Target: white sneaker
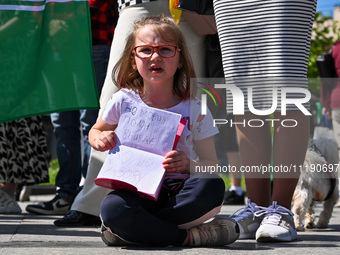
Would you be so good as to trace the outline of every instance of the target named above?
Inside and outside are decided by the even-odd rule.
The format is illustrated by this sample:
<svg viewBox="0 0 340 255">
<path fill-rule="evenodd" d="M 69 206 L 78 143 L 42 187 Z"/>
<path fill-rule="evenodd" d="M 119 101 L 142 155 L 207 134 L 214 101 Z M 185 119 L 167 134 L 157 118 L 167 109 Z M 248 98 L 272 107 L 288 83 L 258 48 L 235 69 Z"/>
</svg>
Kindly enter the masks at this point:
<svg viewBox="0 0 340 255">
<path fill-rule="evenodd" d="M 275 200 L 272 205 L 268 208 L 260 207 L 262 210 L 257 211 L 255 214 L 259 216 L 263 215 L 265 216 L 261 224 L 256 233 L 256 240 L 259 242 L 264 242 L 287 241 L 291 241 L 297 239 L 297 232 L 295 228 L 293 214 L 290 210 L 282 206 L 278 205 Z"/>
<path fill-rule="evenodd" d="M 243 208 L 241 208 L 235 212 L 229 217 L 231 217 L 238 223 L 240 230 L 240 234 L 239 239 L 253 239 L 255 238 L 255 234 L 260 225 L 263 218 L 262 216 L 260 217 L 256 217 L 255 214 L 256 211 L 260 210 L 255 203 L 248 199 L 247 205 Z"/>
<path fill-rule="evenodd" d="M 23 186 L 19 196 L 19 201 L 22 202 L 29 201 L 29 197 L 31 193 L 32 189 L 32 186 L 25 186 L 27 185 Z"/>
<path fill-rule="evenodd" d="M 3 214 L 20 214 L 22 210 L 21 209 L 17 202 L 12 198 L 4 191 L 0 189 L 0 213 Z"/>
<path fill-rule="evenodd" d="M 189 233 L 190 237 L 189 246 L 222 246 L 227 245 L 234 242 L 238 239 L 239 235 L 239 231 L 238 224 L 232 219 L 228 217 L 222 216 L 216 216 L 212 221 L 205 223 L 193 228 L 189 229 Z"/>
</svg>

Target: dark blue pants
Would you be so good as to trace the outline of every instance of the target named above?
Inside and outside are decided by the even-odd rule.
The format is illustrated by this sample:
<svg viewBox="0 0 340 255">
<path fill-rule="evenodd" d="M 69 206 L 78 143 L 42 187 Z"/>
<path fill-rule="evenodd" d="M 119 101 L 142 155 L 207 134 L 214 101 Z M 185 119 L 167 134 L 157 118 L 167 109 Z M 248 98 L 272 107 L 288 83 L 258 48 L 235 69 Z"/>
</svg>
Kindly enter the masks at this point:
<svg viewBox="0 0 340 255">
<path fill-rule="evenodd" d="M 187 235 L 187 230 L 178 228 L 179 225 L 194 221 L 211 211 L 222 204 L 224 195 L 225 185 L 222 179 L 216 175 L 203 176 L 202 174 L 198 174 L 185 180 L 179 180 L 165 179 L 158 201 L 154 201 L 140 197 L 132 193 L 125 191 L 114 191 L 107 195 L 104 199 L 101 206 L 101 215 L 104 225 L 109 228 L 114 233 L 128 241 L 148 245 L 164 246 L 171 245 L 181 245 L 184 241 Z"/>
<path fill-rule="evenodd" d="M 57 141 L 57 153 L 59 165 L 59 171 L 56 178 L 57 193 L 65 200 L 71 203 L 74 199 L 79 191 L 78 187 L 82 176 L 86 177 L 91 147 L 88 140 L 88 134 L 90 130 L 95 123 L 98 116 L 98 110 L 77 110 L 73 111 L 67 111 L 51 114 L 51 120 L 54 127 L 54 131 Z M 92 55 L 98 92 L 98 95 L 100 95 L 104 82 L 106 74 L 110 51 L 110 47 L 105 45 L 93 45 L 92 50 Z M 82 140 L 83 135 L 83 149 L 81 144 Z"/>
</svg>

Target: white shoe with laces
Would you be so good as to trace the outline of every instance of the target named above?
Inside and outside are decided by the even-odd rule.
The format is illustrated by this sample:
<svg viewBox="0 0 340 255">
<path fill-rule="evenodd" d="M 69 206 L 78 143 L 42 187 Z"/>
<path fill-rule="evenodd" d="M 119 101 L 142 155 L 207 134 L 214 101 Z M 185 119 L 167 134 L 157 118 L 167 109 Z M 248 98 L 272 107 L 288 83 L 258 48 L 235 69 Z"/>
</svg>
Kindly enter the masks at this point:
<svg viewBox="0 0 340 255">
<path fill-rule="evenodd" d="M 264 217 L 256 217 L 255 214 L 259 209 L 256 204 L 249 199 L 248 198 L 247 205 L 243 208 L 241 208 L 235 212 L 229 217 L 233 218 L 238 224 L 240 229 L 240 234 L 239 239 L 253 239 L 255 238 L 255 234 L 260 225 L 263 218 Z"/>
<path fill-rule="evenodd" d="M 293 214 L 290 210 L 282 206 L 278 205 L 276 201 L 273 201 L 273 204 L 269 208 L 262 207 L 258 207 L 262 209 L 254 213 L 258 216 L 264 216 L 263 220 L 261 224 L 256 233 L 256 240 L 259 242 L 264 242 L 287 241 L 294 241 L 297 237 L 297 232 L 295 228 Z"/>
</svg>

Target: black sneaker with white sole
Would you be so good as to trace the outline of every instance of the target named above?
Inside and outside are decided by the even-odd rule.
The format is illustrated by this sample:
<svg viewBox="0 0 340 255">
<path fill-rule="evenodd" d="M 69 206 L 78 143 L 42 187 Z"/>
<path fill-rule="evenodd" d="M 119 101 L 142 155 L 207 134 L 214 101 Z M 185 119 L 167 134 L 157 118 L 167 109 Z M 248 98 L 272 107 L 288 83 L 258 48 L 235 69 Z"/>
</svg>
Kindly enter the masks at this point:
<svg viewBox="0 0 340 255">
<path fill-rule="evenodd" d="M 89 226 L 100 226 L 101 222 L 100 217 L 81 212 L 79 211 L 73 210 L 68 214 L 66 215 L 62 218 L 55 221 L 54 220 L 54 225 L 61 227 L 70 227 Z"/>
<path fill-rule="evenodd" d="M 64 215 L 69 213 L 72 203 L 69 202 L 63 199 L 57 194 L 51 201 L 45 202 L 41 202 L 35 205 L 34 204 L 26 206 L 26 211 L 34 214 L 47 215 Z"/>
<path fill-rule="evenodd" d="M 224 201 L 224 205 L 244 205 L 245 203 L 245 197 L 243 192 L 242 195 L 238 195 L 235 190 L 227 190 L 225 193 Z"/>
</svg>

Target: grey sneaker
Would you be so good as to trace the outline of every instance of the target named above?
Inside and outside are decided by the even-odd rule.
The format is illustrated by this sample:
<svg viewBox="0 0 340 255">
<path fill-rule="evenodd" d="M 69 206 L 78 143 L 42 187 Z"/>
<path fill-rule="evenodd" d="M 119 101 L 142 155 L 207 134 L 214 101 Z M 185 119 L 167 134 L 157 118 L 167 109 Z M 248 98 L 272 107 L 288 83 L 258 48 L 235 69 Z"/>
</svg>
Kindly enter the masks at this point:
<svg viewBox="0 0 340 255">
<path fill-rule="evenodd" d="M 117 235 L 113 233 L 112 233 L 110 229 L 106 227 L 102 224 L 101 231 L 101 237 L 104 243 L 108 246 L 127 246 L 138 245 L 135 243 L 133 243 L 125 240 Z"/>
<path fill-rule="evenodd" d="M 293 216 L 294 214 L 288 209 L 282 206 L 278 205 L 275 200 L 272 205 L 267 208 L 261 207 L 262 210 L 257 211 L 255 215 L 263 215 L 265 216 L 261 224 L 256 233 L 256 240 L 259 242 L 264 242 L 287 241 L 292 241 L 297 239 L 297 232 L 295 228 Z"/>
<path fill-rule="evenodd" d="M 248 198 L 247 205 L 243 208 L 241 208 L 234 213 L 229 217 L 233 218 L 238 224 L 240 229 L 240 235 L 239 239 L 253 239 L 255 238 L 255 234 L 260 225 L 263 218 L 263 216 L 257 217 L 255 216 L 255 212 L 259 210 L 259 209 L 256 204 L 249 199 Z"/>
<path fill-rule="evenodd" d="M 4 191 L 0 189 L 0 214 L 20 214 L 22 210 L 21 209 L 17 202 L 12 198 Z"/>
<path fill-rule="evenodd" d="M 63 199 L 57 194 L 51 201 L 45 202 L 41 202 L 35 205 L 34 204 L 28 205 L 27 204 L 26 211 L 28 212 L 36 214 L 45 215 L 64 215 L 69 214 L 72 203 L 70 203 Z"/>
<path fill-rule="evenodd" d="M 189 246 L 222 246 L 227 245 L 234 242 L 238 239 L 239 235 L 239 228 L 237 223 L 232 219 L 228 217 L 222 216 L 216 216 L 212 221 L 205 223 L 195 227 L 191 228 L 188 232 L 190 236 Z"/>
</svg>

